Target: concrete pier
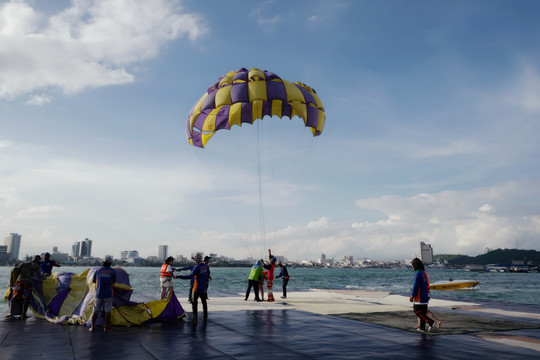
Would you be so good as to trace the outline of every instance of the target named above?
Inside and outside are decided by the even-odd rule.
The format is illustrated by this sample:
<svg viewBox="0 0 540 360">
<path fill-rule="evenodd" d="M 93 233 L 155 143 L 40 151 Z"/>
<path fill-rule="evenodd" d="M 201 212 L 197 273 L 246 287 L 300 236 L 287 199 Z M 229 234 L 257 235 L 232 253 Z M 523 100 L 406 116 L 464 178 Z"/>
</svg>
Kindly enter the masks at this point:
<svg viewBox="0 0 540 360">
<path fill-rule="evenodd" d="M 91 334 L 85 326 L 52 324 L 33 316 L 25 320 L 0 319 L 0 358 L 5 359 L 37 358 L 42 359 L 214 359 L 394 359 L 520 359 L 540 357 L 540 312 L 533 309 L 515 309 L 511 307 L 487 307 L 481 304 L 452 301 L 433 300 L 430 308 L 443 322 L 441 328 L 424 334 L 415 331 L 416 318 L 406 297 L 382 292 L 354 290 L 343 291 L 313 290 L 306 292 L 291 292 L 288 299 L 269 302 L 244 301 L 242 294 L 212 295 L 209 304 L 209 319 L 194 325 L 187 322 L 191 319 L 190 306 L 180 299 L 188 314 L 187 318 L 174 323 L 156 323 L 133 327 L 113 327 L 112 332 L 103 332 L 101 327 Z"/>
</svg>

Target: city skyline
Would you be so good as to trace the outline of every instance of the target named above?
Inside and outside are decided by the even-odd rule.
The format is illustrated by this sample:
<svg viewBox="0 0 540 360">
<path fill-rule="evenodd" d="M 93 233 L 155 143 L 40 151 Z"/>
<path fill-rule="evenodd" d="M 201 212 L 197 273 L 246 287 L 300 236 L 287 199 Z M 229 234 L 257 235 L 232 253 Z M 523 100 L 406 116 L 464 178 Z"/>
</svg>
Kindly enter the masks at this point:
<svg viewBox="0 0 540 360">
<path fill-rule="evenodd" d="M 326 259 L 333 261 L 337 258 L 346 259 L 344 258 L 368 259 L 376 261 L 382 261 L 386 260 L 397 261 L 408 260 L 417 257 L 427 264 L 433 263 L 434 254 L 432 245 L 419 241 L 419 252 L 413 250 L 410 257 L 394 258 L 375 258 L 367 254 L 363 255 L 337 254 L 327 257 L 323 251 L 318 257 L 298 259 L 300 258 L 291 258 L 284 255 L 279 255 L 280 258 L 286 258 L 299 263 L 303 261 L 323 261 Z M 118 258 L 107 251 L 99 252 L 104 255 L 97 255 L 96 258 L 103 258 L 108 255 L 112 256 L 116 259 L 122 259 L 126 258 L 135 259 L 145 259 L 156 258 L 157 261 L 164 261 L 167 256 L 172 256 L 176 258 L 191 258 L 194 253 L 199 252 L 205 254 L 217 254 L 213 251 L 205 252 L 200 249 L 188 252 L 191 256 L 186 256 L 185 253 L 177 253 L 173 255 L 169 255 L 168 249 L 169 245 L 161 244 L 157 246 L 155 253 L 145 253 L 141 256 L 139 250 L 120 250 Z M 93 257 L 91 254 L 94 241 L 86 238 L 84 240 L 76 242 L 72 245 L 72 249 L 71 256 L 74 258 Z M 18 243 L 19 248 L 22 241 L 22 235 L 17 233 L 12 233 L 4 239 L 6 244 L 10 238 L 14 237 Z M 474 254 L 470 253 L 437 253 L 440 254 L 446 254 L 476 256 L 492 249 L 485 247 L 482 252 Z M 255 259 L 260 257 L 247 256 L 242 258 L 231 257 L 225 254 L 219 254 L 219 256 L 236 260 Z M 60 252 L 58 246 L 52 245 L 53 254 L 57 252 L 62 258 L 67 260 L 67 253 Z M 24 254 L 30 256 L 44 254 L 50 250 L 41 250 L 34 253 Z M 80 248 L 84 248 L 85 255 L 81 255 Z M 87 250 L 91 253 L 86 255 Z M 0 255 L 2 252 L 2 248 L 0 248 Z M 266 258 L 265 255 L 260 258 Z"/>
</svg>

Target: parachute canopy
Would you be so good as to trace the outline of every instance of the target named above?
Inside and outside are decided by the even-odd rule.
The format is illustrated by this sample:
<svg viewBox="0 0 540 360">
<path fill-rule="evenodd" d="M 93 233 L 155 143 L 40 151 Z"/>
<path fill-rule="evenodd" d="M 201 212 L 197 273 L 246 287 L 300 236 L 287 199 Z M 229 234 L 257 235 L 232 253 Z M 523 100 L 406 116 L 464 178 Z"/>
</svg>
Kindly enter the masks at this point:
<svg viewBox="0 0 540 360">
<path fill-rule="evenodd" d="M 243 68 L 237 71 L 231 71 L 210 86 L 206 92 L 193 107 L 189 114 L 186 125 L 186 133 L 189 143 L 202 149 L 217 130 L 224 129 L 230 130 L 234 124 L 240 126 L 244 123 L 252 124 L 256 119 L 262 119 L 265 115 L 292 118 L 297 116 L 304 120 L 305 126 L 310 128 L 314 136 L 320 135 L 323 129 L 325 121 L 324 107 L 315 90 L 300 82 L 292 83 L 268 71 L 262 71 L 256 68 L 249 70 Z"/>
<path fill-rule="evenodd" d="M 89 323 L 92 316 L 95 297 L 95 284 L 92 280 L 97 267 L 95 267 L 78 274 L 67 272 L 54 273 L 50 276 L 42 280 L 34 279 L 33 283 L 34 287 L 30 301 L 30 308 L 38 318 L 45 319 L 52 323 L 71 324 L 82 324 Z M 115 267 L 116 279 L 114 290 L 113 308 L 111 316 L 112 324 L 125 326 L 138 325 L 152 321 L 172 322 L 185 316 L 185 312 L 172 291 L 167 299 L 144 302 L 134 302 L 130 300 L 133 290 L 130 285 L 128 273 L 124 269 Z M 11 300 L 12 291 L 9 286 L 4 296 L 5 301 Z M 98 325 L 104 323 L 104 319 L 101 313 L 97 320 Z M 14 280 L 9 284 L 14 285 Z M 14 315 L 18 313 L 16 308 Z"/>
</svg>

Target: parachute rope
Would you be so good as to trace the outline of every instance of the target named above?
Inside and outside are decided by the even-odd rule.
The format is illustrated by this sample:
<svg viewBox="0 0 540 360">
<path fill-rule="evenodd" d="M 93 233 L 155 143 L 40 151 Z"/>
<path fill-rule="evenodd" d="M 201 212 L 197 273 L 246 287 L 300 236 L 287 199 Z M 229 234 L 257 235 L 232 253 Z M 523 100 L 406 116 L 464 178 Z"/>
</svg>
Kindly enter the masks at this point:
<svg viewBox="0 0 540 360">
<path fill-rule="evenodd" d="M 272 249 L 277 239 L 283 236 L 279 229 L 277 217 L 288 218 L 282 210 L 298 201 L 302 190 L 302 182 L 296 182 L 297 188 L 291 180 L 296 173 L 305 171 L 308 164 L 319 160 L 310 150 L 313 146 L 301 147 L 301 145 L 314 145 L 314 138 L 322 133 L 326 118 L 325 109 L 316 91 L 309 86 L 300 82 L 293 83 L 265 70 L 241 68 L 237 71 L 230 71 L 214 82 L 193 106 L 188 115 L 185 128 L 187 140 L 195 148 L 207 148 L 208 143 L 212 138 L 212 145 L 218 145 L 208 157 L 217 169 L 232 158 L 238 159 L 233 168 L 238 168 L 240 172 L 232 173 L 232 183 L 237 186 L 236 191 L 228 192 L 226 178 L 222 176 L 209 177 L 213 184 L 212 188 L 248 251 L 253 258 L 252 251 L 256 253 L 257 245 L 260 245 L 261 257 L 264 258 L 267 236 L 271 237 Z M 246 140 L 250 147 L 240 148 L 244 140 L 234 144 L 239 151 L 228 152 L 219 147 L 220 141 L 219 137 L 213 138 L 214 133 L 228 130 L 236 134 L 235 128 L 241 128 L 245 124 L 256 125 L 256 129 L 244 131 L 255 136 Z M 272 134 L 272 126 L 276 123 L 281 126 L 294 124 L 293 128 L 309 128 L 309 137 L 292 138 L 289 132 Z M 243 166 L 251 161 L 257 161 L 257 173 L 243 171 Z M 284 152 L 284 147 L 275 145 L 272 140 L 288 146 L 300 148 L 301 152 Z M 257 244 L 257 232 L 254 228 L 247 232 L 244 224 L 257 225 L 257 214 L 259 218 L 259 244 Z M 294 167 L 287 169 L 282 163 L 283 158 L 293 163 Z M 244 209 L 254 206 L 243 216 L 238 216 Z M 214 173 L 215 169 L 206 166 L 207 173 Z M 274 159 L 281 159 L 278 165 L 274 170 Z M 244 179 L 252 179 L 251 184 L 243 184 Z M 241 156 L 249 157 L 247 161 L 241 161 Z M 240 211 L 234 211 L 235 201 Z M 265 143 L 269 134 L 271 142 Z M 256 208 L 258 190 L 258 215 Z M 270 129 L 266 130 L 266 124 L 270 124 Z M 310 142 L 306 144 L 306 138 L 311 138 Z M 270 214 L 272 219 L 264 219 Z M 223 157 L 224 163 L 218 160 Z M 297 134 L 306 134 L 302 131 Z"/>
<path fill-rule="evenodd" d="M 263 196 L 262 188 L 261 169 L 261 156 L 260 145 L 261 147 L 260 140 L 260 131 L 259 122 L 257 122 L 257 152 L 258 174 L 258 185 L 259 207 L 259 212 L 260 234 L 261 254 L 261 258 L 264 258 L 264 249 L 266 248 L 265 233 L 265 224 L 264 215 Z"/>
</svg>

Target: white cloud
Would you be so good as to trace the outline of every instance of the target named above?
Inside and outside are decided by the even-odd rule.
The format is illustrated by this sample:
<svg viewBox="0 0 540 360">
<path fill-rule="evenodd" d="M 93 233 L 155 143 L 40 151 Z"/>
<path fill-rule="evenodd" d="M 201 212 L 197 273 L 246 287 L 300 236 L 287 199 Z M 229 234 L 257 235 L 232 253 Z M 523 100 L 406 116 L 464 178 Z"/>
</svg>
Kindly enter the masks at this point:
<svg viewBox="0 0 540 360">
<path fill-rule="evenodd" d="M 5 148 L 11 147 L 12 145 L 12 143 L 10 141 L 6 140 L 0 140 L 0 149 Z"/>
<path fill-rule="evenodd" d="M 53 216 L 60 213 L 64 211 L 63 207 L 46 205 L 47 206 L 32 206 L 24 209 L 16 213 L 16 217 L 20 219 L 24 219 L 41 218 Z"/>
<path fill-rule="evenodd" d="M 521 71 L 514 84 L 510 84 L 509 88 L 503 95 L 504 99 L 511 104 L 532 113 L 536 113 L 540 112 L 540 75 L 535 67 L 529 64 L 523 64 L 521 67 Z"/>
<path fill-rule="evenodd" d="M 316 229 L 320 228 L 324 228 L 328 227 L 328 223 L 329 219 L 326 217 L 324 217 L 316 221 L 309 222 L 307 226 L 309 228 Z"/>
<path fill-rule="evenodd" d="M 378 198 L 363 199 L 355 202 L 358 207 L 380 214 L 382 220 L 358 222 L 352 224 L 352 228 L 357 232 L 356 238 L 363 238 L 369 241 L 369 248 L 372 254 L 408 254 L 417 253 L 419 241 L 431 243 L 436 253 L 455 253 L 478 254 L 486 247 L 494 248 L 501 247 L 514 247 L 517 239 L 524 248 L 538 248 L 539 233 L 537 209 L 529 212 L 519 204 L 527 199 L 538 199 L 540 194 L 537 184 L 528 184 L 510 183 L 492 188 L 479 188 L 461 191 L 447 191 L 431 194 L 421 194 L 409 197 L 397 196 L 385 196 Z"/>
<path fill-rule="evenodd" d="M 482 212 L 490 212 L 494 210 L 493 206 L 492 206 L 489 204 L 485 204 L 483 205 L 478 209 Z"/>
<path fill-rule="evenodd" d="M 264 17 L 260 16 L 258 18 L 258 23 L 261 25 L 273 25 L 278 23 L 282 21 L 283 20 L 281 16 L 279 15 L 274 15 L 273 17 L 269 18 Z"/>
<path fill-rule="evenodd" d="M 26 104 L 31 105 L 37 105 L 37 106 L 46 104 L 51 102 L 53 98 L 47 95 L 33 95 L 29 100 L 25 102 Z"/>
<path fill-rule="evenodd" d="M 0 76 L 0 98 L 12 99 L 25 94 L 31 95 L 30 104 L 37 105 L 46 103 L 52 99 L 44 94 L 31 94 L 35 91 L 51 91 L 59 89 L 64 93 L 75 93 L 91 87 L 98 87 L 133 82 L 135 77 L 128 66 L 155 57 L 168 42 L 184 36 L 193 41 L 202 36 L 207 30 L 201 15 L 197 14 L 182 13 L 177 1 L 155 0 L 81 0 L 72 2 L 71 7 L 49 16 L 33 8 L 31 3 L 23 0 L 13 0 L 0 6 L 0 65 L 2 69 Z"/>
<path fill-rule="evenodd" d="M 288 224 L 279 229 L 267 232 L 263 241 L 256 230 L 230 232 L 214 231 L 201 234 L 191 233 L 189 249 L 182 249 L 183 253 L 198 250 L 215 252 L 238 258 L 265 256 L 265 249 L 271 248 L 273 253 L 284 256 L 291 260 L 316 260 L 323 252 L 329 257 L 340 258 L 344 255 L 378 260 L 411 258 L 419 253 L 419 243 L 423 241 L 431 244 L 436 254 L 444 253 L 477 255 L 483 253 L 485 248 L 514 248 L 517 240 L 521 249 L 538 249 L 540 234 L 540 217 L 536 208 L 527 210 L 520 206 L 524 201 L 540 198 L 540 188 L 538 184 L 508 183 L 496 187 L 423 194 L 408 197 L 398 196 L 387 196 L 359 200 L 355 203 L 361 208 L 369 210 L 371 218 L 379 215 L 379 219 L 361 221 L 351 224 L 325 216 L 302 224 Z"/>
</svg>

